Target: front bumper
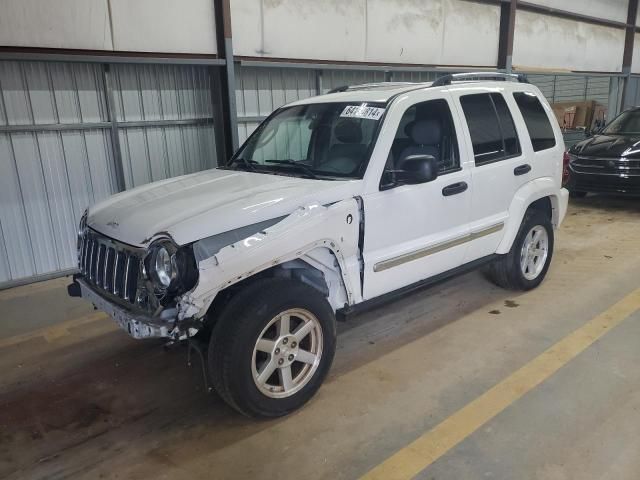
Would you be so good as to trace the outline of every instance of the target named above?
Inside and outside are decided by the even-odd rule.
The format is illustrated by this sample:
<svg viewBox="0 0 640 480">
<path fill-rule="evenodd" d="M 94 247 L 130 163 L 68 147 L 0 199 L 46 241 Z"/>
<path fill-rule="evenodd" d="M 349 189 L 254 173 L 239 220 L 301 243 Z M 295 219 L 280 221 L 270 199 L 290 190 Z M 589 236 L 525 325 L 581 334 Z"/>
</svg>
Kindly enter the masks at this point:
<svg viewBox="0 0 640 480">
<path fill-rule="evenodd" d="M 640 196 L 640 176 L 608 173 L 604 174 L 578 172 L 569 165 L 569 179 L 566 187 L 571 191 L 615 194 L 636 195 Z"/>
<path fill-rule="evenodd" d="M 91 302 L 94 306 L 110 315 L 120 327 L 124 330 L 132 337 L 137 339 L 154 338 L 175 338 L 177 329 L 176 326 L 175 316 L 170 317 L 171 312 L 163 312 L 164 315 L 157 317 L 153 317 L 135 313 L 124 308 L 110 301 L 105 298 L 86 282 L 81 278 L 74 278 L 74 283 L 70 285 L 68 289 L 70 293 L 79 291 L 80 296 Z"/>
</svg>

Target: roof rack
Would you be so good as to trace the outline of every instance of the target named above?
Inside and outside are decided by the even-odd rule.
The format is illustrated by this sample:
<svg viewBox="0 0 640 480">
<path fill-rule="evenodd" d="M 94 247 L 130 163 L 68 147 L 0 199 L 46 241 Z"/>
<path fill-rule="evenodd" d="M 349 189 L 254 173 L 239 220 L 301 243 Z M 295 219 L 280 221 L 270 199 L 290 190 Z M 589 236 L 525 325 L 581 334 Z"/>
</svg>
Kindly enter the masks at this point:
<svg viewBox="0 0 640 480">
<path fill-rule="evenodd" d="M 495 72 L 471 72 L 467 73 L 461 73 L 444 75 L 436 79 L 431 86 L 433 87 L 449 85 L 457 81 L 488 81 L 492 80 L 503 81 L 511 81 L 523 83 L 529 83 L 525 75 L 523 74 L 510 74 Z"/>
<path fill-rule="evenodd" d="M 353 91 L 371 89 L 382 87 L 400 87 L 414 85 L 418 83 L 412 82 L 377 82 L 375 83 L 369 83 L 353 85 L 345 85 L 337 87 L 327 92 L 328 93 L 336 93 L 348 91 Z"/>
</svg>

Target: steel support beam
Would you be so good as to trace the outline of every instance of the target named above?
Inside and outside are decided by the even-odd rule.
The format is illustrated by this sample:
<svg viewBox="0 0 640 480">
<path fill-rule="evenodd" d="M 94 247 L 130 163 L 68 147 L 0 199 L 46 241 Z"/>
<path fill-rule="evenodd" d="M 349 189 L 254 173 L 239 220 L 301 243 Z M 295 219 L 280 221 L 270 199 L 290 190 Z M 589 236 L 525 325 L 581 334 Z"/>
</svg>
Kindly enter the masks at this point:
<svg viewBox="0 0 640 480">
<path fill-rule="evenodd" d="M 221 101 L 218 106 L 222 121 L 219 125 L 222 127 L 222 135 L 220 139 L 224 143 L 219 147 L 225 147 L 220 149 L 221 155 L 217 161 L 224 164 L 239 147 L 238 133 L 235 82 L 235 68 L 232 37 L 230 0 L 214 0 L 218 54 L 224 56 L 224 65 L 216 83 L 220 91 Z"/>
<path fill-rule="evenodd" d="M 114 64 L 118 63 L 135 64 L 164 64 L 187 65 L 223 65 L 225 61 L 211 55 L 202 55 L 190 54 L 174 55 L 139 52 L 119 52 L 79 50 L 35 48 L 29 47 L 0 47 L 0 60 L 17 61 L 38 61 L 61 62 L 92 63 L 107 63 Z"/>
<path fill-rule="evenodd" d="M 516 0 L 511 0 L 500 4 L 500 21 L 499 32 L 498 55 L 497 68 L 508 73 L 512 73 L 512 65 L 513 43 L 515 27 L 516 4 Z"/>
<path fill-rule="evenodd" d="M 625 29 L 625 40 L 623 53 L 622 72 L 625 76 L 622 92 L 622 98 L 621 103 L 625 106 L 629 90 L 628 85 L 630 81 L 631 69 L 632 64 L 635 34 L 636 29 L 635 25 L 638 9 L 638 0 L 628 0 L 628 5 L 627 26 Z"/>
<path fill-rule="evenodd" d="M 115 104 L 115 100 L 113 92 L 113 81 L 109 64 L 103 64 L 103 78 L 107 119 L 111 126 L 110 130 L 111 136 L 112 153 L 113 165 L 118 191 L 124 191 L 126 188 L 120 143 L 116 114 Z"/>
</svg>

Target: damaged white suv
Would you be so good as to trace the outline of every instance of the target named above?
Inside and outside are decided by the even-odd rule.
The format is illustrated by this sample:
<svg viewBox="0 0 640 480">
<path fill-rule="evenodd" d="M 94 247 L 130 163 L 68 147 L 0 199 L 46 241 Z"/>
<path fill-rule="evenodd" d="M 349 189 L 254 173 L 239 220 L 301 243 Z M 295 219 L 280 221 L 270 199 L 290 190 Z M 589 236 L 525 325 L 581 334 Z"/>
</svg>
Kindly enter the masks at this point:
<svg viewBox="0 0 640 480">
<path fill-rule="evenodd" d="M 550 107 L 537 88 L 516 77 L 498 74 L 445 75 L 432 84 L 375 84 L 350 87 L 283 106 L 262 123 L 226 166 L 135 188 L 90 207 L 80 223 L 78 250 L 80 272 L 69 289 L 108 313 L 134 338 L 163 337 L 201 343 L 206 377 L 227 403 L 248 416 L 281 416 L 301 406 L 315 394 L 332 364 L 336 343 L 335 318 L 471 268 L 483 266 L 498 286 L 527 290 L 542 282 L 553 256 L 554 230 L 565 216 L 568 192 L 561 188 L 564 144 Z"/>
</svg>

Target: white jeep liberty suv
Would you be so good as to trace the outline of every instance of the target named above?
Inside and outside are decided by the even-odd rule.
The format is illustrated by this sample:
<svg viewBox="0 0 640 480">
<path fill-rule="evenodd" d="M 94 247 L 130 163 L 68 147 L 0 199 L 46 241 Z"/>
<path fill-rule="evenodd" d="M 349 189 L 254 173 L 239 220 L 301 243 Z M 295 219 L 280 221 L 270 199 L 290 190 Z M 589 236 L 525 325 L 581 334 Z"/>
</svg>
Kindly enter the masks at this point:
<svg viewBox="0 0 640 480">
<path fill-rule="evenodd" d="M 493 73 L 447 75 L 430 84 L 388 83 L 354 86 L 286 105 L 266 119 L 225 166 L 131 189 L 88 208 L 80 223 L 78 249 L 80 271 L 68 289 L 111 315 L 134 338 L 165 337 L 170 341 L 200 342 L 205 378 L 229 404 L 246 416 L 280 416 L 299 408 L 316 393 L 331 366 L 336 346 L 336 315 L 349 313 L 472 268 L 483 266 L 492 280 L 501 287 L 528 290 L 541 283 L 552 259 L 555 227 L 560 226 L 566 212 L 568 193 L 562 186 L 564 143 L 551 109 L 539 90 L 520 77 Z"/>
</svg>

